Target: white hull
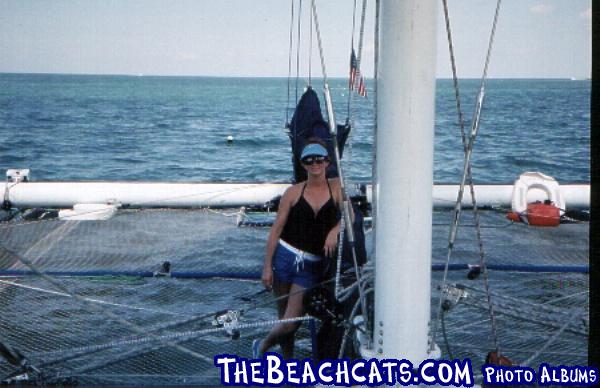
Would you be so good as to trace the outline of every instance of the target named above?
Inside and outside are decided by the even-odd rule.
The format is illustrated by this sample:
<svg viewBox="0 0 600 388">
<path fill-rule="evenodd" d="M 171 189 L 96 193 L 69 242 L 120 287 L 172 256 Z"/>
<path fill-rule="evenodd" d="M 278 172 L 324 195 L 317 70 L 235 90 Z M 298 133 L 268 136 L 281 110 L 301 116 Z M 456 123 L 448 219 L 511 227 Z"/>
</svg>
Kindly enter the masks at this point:
<svg viewBox="0 0 600 388">
<path fill-rule="evenodd" d="M 289 185 L 285 183 L 183 183 L 149 182 L 97 182 L 34 182 L 4 183 L 0 188 L 4 192 L 8 189 L 8 199 L 13 206 L 20 208 L 45 207 L 54 208 L 70 208 L 77 204 L 87 203 L 92 204 L 118 204 L 135 208 L 170 208 L 261 206 L 284 192 Z M 475 190 L 478 206 L 501 206 L 510 207 L 513 193 L 513 185 L 476 185 Z M 560 185 L 561 193 L 566 203 L 567 208 L 590 208 L 590 186 L 584 184 Z M 433 208 L 453 208 L 457 197 L 458 185 L 433 185 Z M 532 192 L 528 199 L 532 201 L 545 199 L 543 192 Z M 470 207 L 472 202 L 467 189 L 463 199 L 463 206 Z M 367 186 L 367 200 L 371 203 L 370 186 Z"/>
<path fill-rule="evenodd" d="M 510 207 L 513 195 L 514 185 L 475 185 L 475 195 L 478 206 L 497 206 Z M 583 184 L 560 185 L 560 191 L 567 208 L 589 208 L 590 204 L 590 185 Z M 453 208 L 456 201 L 459 185 L 435 185 L 433 192 L 434 208 Z M 543 190 L 530 190 L 527 196 L 527 202 L 542 201 L 547 198 Z M 467 188 L 464 193 L 462 201 L 462 208 L 468 208 L 473 207 L 470 192 Z"/>
</svg>

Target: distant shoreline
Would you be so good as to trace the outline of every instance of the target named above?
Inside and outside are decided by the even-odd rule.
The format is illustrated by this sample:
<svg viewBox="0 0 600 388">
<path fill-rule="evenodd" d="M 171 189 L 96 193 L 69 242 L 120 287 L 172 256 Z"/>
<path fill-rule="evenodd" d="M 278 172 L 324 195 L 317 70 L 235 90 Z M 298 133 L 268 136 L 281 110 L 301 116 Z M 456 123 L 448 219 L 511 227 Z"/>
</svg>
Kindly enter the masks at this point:
<svg viewBox="0 0 600 388">
<path fill-rule="evenodd" d="M 42 72 L 36 73 L 4 72 L 0 72 L 0 76 L 7 75 L 20 75 L 43 76 L 80 76 L 84 77 L 88 76 L 99 77 L 132 77 L 165 78 L 202 78 L 221 79 L 225 78 L 242 79 L 287 79 L 287 76 L 252 76 L 230 75 L 225 76 L 203 75 L 167 75 L 145 74 L 103 74 L 81 73 L 46 73 Z M 488 77 L 489 80 L 556 80 L 579 81 L 591 81 L 591 78 L 557 77 Z M 479 80 L 481 77 L 461 77 L 460 80 Z M 347 76 L 335 76 L 327 78 L 338 80 L 342 79 L 347 79 Z M 443 77 L 437 77 L 436 80 L 450 80 L 453 78 Z M 320 77 L 312 77 L 315 79 L 323 79 Z M 369 82 L 374 78 L 366 78 Z"/>
</svg>

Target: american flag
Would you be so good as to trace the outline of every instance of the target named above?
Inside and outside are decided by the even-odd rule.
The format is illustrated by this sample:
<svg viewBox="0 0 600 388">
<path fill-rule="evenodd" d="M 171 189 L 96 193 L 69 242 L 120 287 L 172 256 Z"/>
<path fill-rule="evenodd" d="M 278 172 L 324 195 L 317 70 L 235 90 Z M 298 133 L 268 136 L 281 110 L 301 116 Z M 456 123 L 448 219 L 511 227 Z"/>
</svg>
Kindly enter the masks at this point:
<svg viewBox="0 0 600 388">
<path fill-rule="evenodd" d="M 352 90 L 356 89 L 357 92 L 360 96 L 365 97 L 367 96 L 366 86 L 365 84 L 364 77 L 360 74 L 360 70 L 358 69 L 358 65 L 354 49 L 352 49 L 350 61 L 349 89 Z"/>
<path fill-rule="evenodd" d="M 352 49 L 350 61 L 350 66 L 349 85 L 349 89 L 352 90 L 354 89 L 354 85 L 356 78 L 358 72 L 359 74 L 359 71 L 357 67 L 357 61 L 354 49 Z"/>
</svg>

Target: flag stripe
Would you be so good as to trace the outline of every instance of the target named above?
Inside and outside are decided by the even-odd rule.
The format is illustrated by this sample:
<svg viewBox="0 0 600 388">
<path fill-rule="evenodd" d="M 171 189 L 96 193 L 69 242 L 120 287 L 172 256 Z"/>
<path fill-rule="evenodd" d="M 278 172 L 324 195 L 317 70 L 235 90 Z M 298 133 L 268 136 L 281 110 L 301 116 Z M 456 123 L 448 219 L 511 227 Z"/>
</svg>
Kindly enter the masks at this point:
<svg viewBox="0 0 600 388">
<path fill-rule="evenodd" d="M 364 77 L 361 76 L 359 81 L 359 85 L 357 91 L 360 96 L 365 97 L 366 97 L 367 93 L 366 88 Z"/>
<path fill-rule="evenodd" d="M 360 70 L 358 68 L 358 64 L 354 49 L 352 48 L 350 60 L 349 88 L 350 91 L 356 90 L 357 94 L 365 98 L 367 94 L 364 77 L 360 74 Z"/>
</svg>

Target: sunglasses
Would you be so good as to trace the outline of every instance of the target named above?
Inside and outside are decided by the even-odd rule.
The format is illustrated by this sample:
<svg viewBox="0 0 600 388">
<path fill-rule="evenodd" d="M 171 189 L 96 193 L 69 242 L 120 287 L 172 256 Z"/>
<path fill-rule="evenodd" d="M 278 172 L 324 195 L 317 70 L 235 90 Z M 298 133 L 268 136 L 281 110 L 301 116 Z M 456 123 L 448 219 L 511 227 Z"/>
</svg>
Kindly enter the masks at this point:
<svg viewBox="0 0 600 388">
<path fill-rule="evenodd" d="M 302 164 L 306 165 L 321 164 L 328 161 L 328 158 L 323 156 L 316 156 L 312 157 L 307 157 L 301 160 Z"/>
</svg>

